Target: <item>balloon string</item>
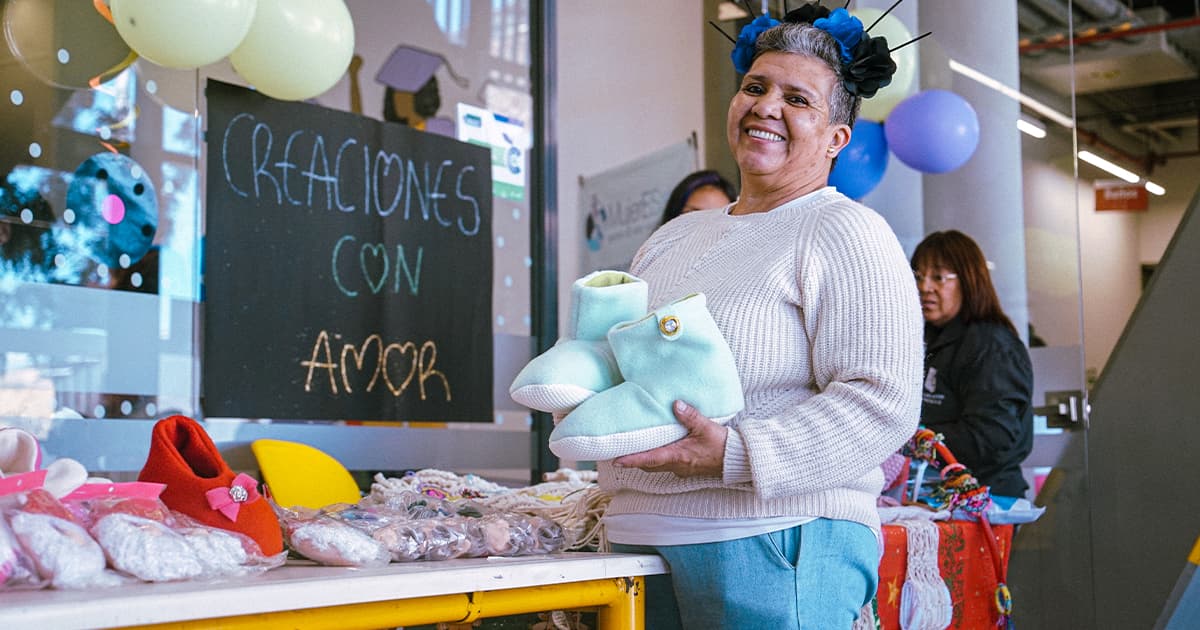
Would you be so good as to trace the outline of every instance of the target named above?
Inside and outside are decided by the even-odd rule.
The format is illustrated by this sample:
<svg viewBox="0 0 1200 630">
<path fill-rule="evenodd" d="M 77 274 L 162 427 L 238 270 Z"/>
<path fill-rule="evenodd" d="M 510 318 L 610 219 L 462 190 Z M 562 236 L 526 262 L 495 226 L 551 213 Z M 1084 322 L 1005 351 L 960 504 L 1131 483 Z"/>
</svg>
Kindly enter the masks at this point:
<svg viewBox="0 0 1200 630">
<path fill-rule="evenodd" d="M 116 130 L 131 126 L 135 120 L 140 116 L 140 106 L 135 105 L 123 119 L 113 124 L 108 126 L 110 130 Z"/>
<path fill-rule="evenodd" d="M 99 89 L 102 83 L 106 82 L 111 78 L 123 71 L 139 58 L 139 55 L 131 50 L 127 56 L 115 65 L 88 79 L 88 85 L 94 89 Z"/>
</svg>

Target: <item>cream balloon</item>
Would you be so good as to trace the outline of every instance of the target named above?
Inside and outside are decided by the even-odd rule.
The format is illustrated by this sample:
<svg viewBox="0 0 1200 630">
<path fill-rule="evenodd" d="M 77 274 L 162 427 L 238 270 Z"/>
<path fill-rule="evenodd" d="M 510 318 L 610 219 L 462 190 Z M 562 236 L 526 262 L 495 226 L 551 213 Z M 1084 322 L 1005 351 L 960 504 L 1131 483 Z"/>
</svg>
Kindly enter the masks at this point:
<svg viewBox="0 0 1200 630">
<path fill-rule="evenodd" d="M 230 54 L 239 44 L 250 29 L 256 12 L 257 0 L 110 0 L 110 8 L 116 30 L 128 46 L 142 57 L 161 66 L 178 69 L 192 69 L 215 62 Z"/>
<path fill-rule="evenodd" d="M 343 0 L 259 0 L 259 6 L 251 29 L 241 44 L 229 57 L 236 72 L 260 92 L 281 100 L 302 100 L 321 94 L 333 86 L 346 71 L 354 51 L 354 28 L 350 13 Z"/>
<path fill-rule="evenodd" d="M 879 90 L 874 97 L 862 100 L 860 112 L 860 117 L 873 120 L 883 121 L 895 106 L 916 91 L 917 84 L 916 79 L 918 65 L 917 44 L 911 44 L 892 53 L 897 69 L 889 85 Z M 911 33 L 898 18 L 890 14 L 880 18 L 883 14 L 882 10 L 871 8 L 860 8 L 849 12 L 856 17 L 867 27 L 878 21 L 869 31 L 871 37 L 885 37 L 890 48 L 896 48 L 912 39 Z"/>
</svg>

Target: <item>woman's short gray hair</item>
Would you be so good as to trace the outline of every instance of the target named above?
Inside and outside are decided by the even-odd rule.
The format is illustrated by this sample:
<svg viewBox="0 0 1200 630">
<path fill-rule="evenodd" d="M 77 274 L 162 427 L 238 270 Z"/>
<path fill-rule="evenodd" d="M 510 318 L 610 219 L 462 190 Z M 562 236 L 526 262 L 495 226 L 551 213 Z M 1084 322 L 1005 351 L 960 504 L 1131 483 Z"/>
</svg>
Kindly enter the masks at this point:
<svg viewBox="0 0 1200 630">
<path fill-rule="evenodd" d="M 767 52 L 781 52 L 807 56 L 821 60 L 831 69 L 837 78 L 830 100 L 830 124 L 845 124 L 852 127 L 858 115 L 861 99 L 847 91 L 841 82 L 841 67 L 840 48 L 833 36 L 809 24 L 784 22 L 763 32 L 756 41 L 755 58 Z"/>
</svg>

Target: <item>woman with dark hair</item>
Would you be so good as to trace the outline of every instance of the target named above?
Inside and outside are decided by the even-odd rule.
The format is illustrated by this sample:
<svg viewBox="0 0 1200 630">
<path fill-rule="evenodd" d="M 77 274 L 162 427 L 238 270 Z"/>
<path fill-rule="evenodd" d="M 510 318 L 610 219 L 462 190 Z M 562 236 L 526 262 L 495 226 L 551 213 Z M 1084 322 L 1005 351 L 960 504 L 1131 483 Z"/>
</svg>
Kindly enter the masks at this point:
<svg viewBox="0 0 1200 630">
<path fill-rule="evenodd" d="M 666 204 L 660 221 L 660 225 L 684 213 L 702 209 L 721 208 L 729 205 L 737 196 L 734 186 L 715 170 L 700 170 L 692 173 L 683 178 L 672 191 Z"/>
<path fill-rule="evenodd" d="M 1003 312 L 981 248 L 968 236 L 957 230 L 930 233 L 915 249 L 911 261 L 925 321 L 926 358 L 921 421 L 928 428 L 943 435 L 947 446 L 960 462 L 996 495 L 1022 497 L 1028 488 L 1020 467 L 1032 447 L 1032 404 L 1033 377 L 1030 357 L 1010 319 Z"/>
<path fill-rule="evenodd" d="M 724 209 L 685 213 L 659 228 L 637 253 L 629 271 L 647 282 L 649 305 L 655 309 L 685 295 L 703 292 L 713 319 L 732 352 L 745 400 L 744 409 L 723 425 L 709 420 L 688 400 L 675 401 L 673 411 L 688 435 L 665 446 L 597 463 L 600 486 L 613 494 L 603 521 L 614 550 L 661 553 L 671 567 L 670 575 L 647 578 L 647 628 L 849 628 L 877 590 L 881 524 L 875 501 L 884 482 L 880 464 L 912 435 L 918 423 L 921 364 L 921 319 L 907 259 L 893 231 L 881 216 L 827 185 L 834 159 L 848 145 L 861 99 L 872 96 L 895 72 L 887 40 L 870 36 L 849 12 L 810 2 L 786 14 L 782 23 L 761 15 L 741 31 L 732 58 L 743 79 L 727 110 L 726 138 L 739 169 L 739 199 Z M 662 378 L 705 378 L 704 365 L 692 365 L 683 374 L 663 369 Z"/>
</svg>

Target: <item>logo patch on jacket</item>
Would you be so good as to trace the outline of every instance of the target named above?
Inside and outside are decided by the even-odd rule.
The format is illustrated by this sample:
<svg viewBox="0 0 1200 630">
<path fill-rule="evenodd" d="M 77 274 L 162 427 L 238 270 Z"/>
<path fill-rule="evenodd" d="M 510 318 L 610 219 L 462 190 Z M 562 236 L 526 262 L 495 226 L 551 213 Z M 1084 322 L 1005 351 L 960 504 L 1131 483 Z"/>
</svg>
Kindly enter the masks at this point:
<svg viewBox="0 0 1200 630">
<path fill-rule="evenodd" d="M 923 386 L 924 391 L 922 395 L 923 403 L 933 405 L 941 405 L 945 397 L 945 394 L 935 393 L 937 385 L 937 369 L 931 366 L 927 371 Z"/>
</svg>

